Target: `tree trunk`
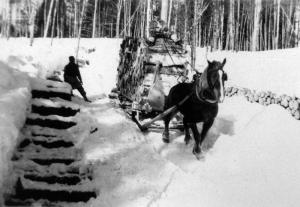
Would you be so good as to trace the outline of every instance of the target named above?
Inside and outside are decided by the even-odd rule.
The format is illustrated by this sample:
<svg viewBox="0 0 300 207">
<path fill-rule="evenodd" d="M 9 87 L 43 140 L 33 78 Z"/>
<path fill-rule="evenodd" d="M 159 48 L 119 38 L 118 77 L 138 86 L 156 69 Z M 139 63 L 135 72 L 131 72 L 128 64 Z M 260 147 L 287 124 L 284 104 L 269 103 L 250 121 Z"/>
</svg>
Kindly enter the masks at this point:
<svg viewBox="0 0 300 207">
<path fill-rule="evenodd" d="M 259 48 L 259 44 L 260 22 L 261 5 L 261 0 L 255 0 L 255 4 L 254 21 L 254 26 L 252 36 L 252 46 L 251 50 L 254 51 L 258 50 Z"/>
<path fill-rule="evenodd" d="M 161 12 L 160 19 L 164 21 L 165 24 L 167 24 L 168 20 L 168 12 L 169 4 L 169 0 L 161 0 Z"/>
<path fill-rule="evenodd" d="M 279 44 L 279 32 L 280 32 L 279 28 L 280 24 L 280 10 L 281 0 L 277 0 L 277 16 L 276 21 L 277 19 L 276 24 L 276 29 L 275 44 L 275 49 L 278 49 L 279 47 L 278 48 Z"/>
<path fill-rule="evenodd" d="M 77 37 L 78 39 L 77 44 L 76 55 L 76 59 L 77 61 L 79 49 L 81 36 L 82 24 L 85 14 L 86 5 L 88 0 L 84 0 L 83 3 L 83 5 L 80 18 L 80 22 L 79 26 L 78 37 Z"/>
<path fill-rule="evenodd" d="M 195 69 L 196 57 L 196 40 L 197 42 L 196 37 L 197 39 L 196 34 L 197 17 L 198 11 L 198 0 L 195 0 L 194 3 L 194 15 L 193 24 L 194 26 L 192 28 L 192 39 L 191 56 L 191 63 L 193 71 Z M 201 1 L 203 0 L 199 0 Z"/>
<path fill-rule="evenodd" d="M 176 2 L 175 6 L 176 4 L 175 9 L 175 21 L 174 30 L 175 34 L 177 34 L 178 22 L 178 16 L 179 6 L 179 2 Z"/>
<path fill-rule="evenodd" d="M 173 0 L 170 0 L 169 6 L 168 21 L 167 27 L 170 29 L 171 24 L 172 10 L 173 4 Z"/>
<path fill-rule="evenodd" d="M 118 0 L 117 8 L 117 12 L 116 27 L 116 37 L 119 38 L 120 21 L 122 6 L 122 2 L 123 2 L 122 0 Z"/>
<path fill-rule="evenodd" d="M 188 21 L 189 23 L 188 19 L 189 3 L 190 1 L 189 0 L 185 0 L 185 8 L 184 17 L 185 15 L 184 22 L 184 43 L 187 44 L 188 44 L 188 27 L 189 29 Z"/>
<path fill-rule="evenodd" d="M 57 9 L 60 7 L 58 7 L 59 5 L 59 1 L 57 0 L 55 0 L 55 6 L 56 4 L 55 8 L 52 22 L 52 26 L 51 37 L 51 46 L 53 42 L 54 31 L 55 25 L 55 21 L 57 13 Z M 58 25 L 58 20 L 57 23 Z"/>
<path fill-rule="evenodd" d="M 230 0 L 229 13 L 228 22 L 228 26 L 227 43 L 227 49 L 230 50 L 234 49 L 234 0 Z"/>
<path fill-rule="evenodd" d="M 51 17 L 52 10 L 53 8 L 54 0 L 51 0 L 51 2 L 49 12 L 48 14 L 46 26 L 44 32 L 44 38 L 46 38 L 48 33 L 49 25 L 50 25 Z"/>
<path fill-rule="evenodd" d="M 147 16 L 146 20 L 147 18 L 146 23 L 146 37 L 149 38 L 150 34 L 150 23 L 152 18 L 151 17 L 151 11 L 152 11 L 151 7 L 152 3 L 151 5 L 151 0 L 147 0 Z"/>
<path fill-rule="evenodd" d="M 96 27 L 97 13 L 98 0 L 95 0 L 94 8 L 93 23 L 92 38 L 95 38 L 96 32 Z"/>
</svg>

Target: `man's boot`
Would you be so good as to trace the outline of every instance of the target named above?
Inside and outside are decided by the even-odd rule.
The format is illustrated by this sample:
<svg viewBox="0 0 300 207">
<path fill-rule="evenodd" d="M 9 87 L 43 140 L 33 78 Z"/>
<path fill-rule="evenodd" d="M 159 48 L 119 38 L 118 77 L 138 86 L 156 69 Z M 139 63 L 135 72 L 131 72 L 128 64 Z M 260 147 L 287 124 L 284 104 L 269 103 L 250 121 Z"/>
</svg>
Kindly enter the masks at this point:
<svg viewBox="0 0 300 207">
<path fill-rule="evenodd" d="M 79 89 L 78 87 L 78 90 L 86 102 L 92 102 L 87 98 L 86 93 L 83 88 L 84 87 L 80 87 Z"/>
</svg>

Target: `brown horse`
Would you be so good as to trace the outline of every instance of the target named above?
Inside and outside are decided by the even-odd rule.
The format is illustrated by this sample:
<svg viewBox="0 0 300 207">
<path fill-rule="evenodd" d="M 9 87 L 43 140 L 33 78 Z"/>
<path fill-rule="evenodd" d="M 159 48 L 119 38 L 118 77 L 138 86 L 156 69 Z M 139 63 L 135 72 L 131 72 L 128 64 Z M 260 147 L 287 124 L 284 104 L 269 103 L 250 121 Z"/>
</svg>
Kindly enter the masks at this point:
<svg viewBox="0 0 300 207">
<path fill-rule="evenodd" d="M 225 58 L 222 63 L 217 61 L 209 62 L 208 60 L 208 65 L 200 77 L 197 77 L 193 83 L 180 83 L 171 88 L 170 92 L 166 99 L 165 106 L 165 110 L 177 104 L 177 110 L 168 115 L 164 118 L 165 128 L 163 135 L 163 141 L 169 144 L 169 123 L 176 113 L 181 112 L 183 115 L 183 121 L 185 132 L 185 141 L 187 145 L 191 138 L 189 131 L 190 127 L 194 135 L 195 143 L 193 152 L 197 157 L 201 152 L 201 144 L 205 138 L 206 134 L 213 124 L 218 112 L 218 102 L 223 102 L 225 96 L 224 89 L 224 83 L 227 79 L 227 74 L 224 72 L 223 68 L 226 62 Z M 196 123 L 203 122 L 203 126 L 201 134 L 199 132 Z M 181 101 L 186 98 L 186 101 L 182 104 L 178 105 Z"/>
</svg>

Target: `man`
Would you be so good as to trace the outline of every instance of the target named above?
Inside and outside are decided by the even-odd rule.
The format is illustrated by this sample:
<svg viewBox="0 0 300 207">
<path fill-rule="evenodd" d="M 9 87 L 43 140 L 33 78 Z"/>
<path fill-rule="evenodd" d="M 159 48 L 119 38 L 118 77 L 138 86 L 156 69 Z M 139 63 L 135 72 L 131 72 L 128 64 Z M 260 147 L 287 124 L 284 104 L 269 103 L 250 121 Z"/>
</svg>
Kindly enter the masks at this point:
<svg viewBox="0 0 300 207">
<path fill-rule="evenodd" d="M 64 69 L 64 81 L 68 83 L 72 86 L 72 89 L 77 89 L 83 97 L 86 102 L 91 102 L 91 101 L 87 99 L 85 90 L 83 89 L 82 84 L 82 80 L 80 72 L 78 66 L 75 62 L 75 60 L 74 56 L 70 56 L 69 59 L 69 64 L 66 65 Z"/>
</svg>

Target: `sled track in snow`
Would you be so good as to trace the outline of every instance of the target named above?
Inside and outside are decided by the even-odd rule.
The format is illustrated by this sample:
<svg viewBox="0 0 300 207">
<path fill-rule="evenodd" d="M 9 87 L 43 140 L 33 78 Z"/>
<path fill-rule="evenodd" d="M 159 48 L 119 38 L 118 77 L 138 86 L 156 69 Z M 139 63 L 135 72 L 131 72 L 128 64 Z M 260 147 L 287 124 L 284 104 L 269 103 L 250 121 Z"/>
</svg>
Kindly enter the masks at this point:
<svg viewBox="0 0 300 207">
<path fill-rule="evenodd" d="M 14 152 L 12 157 L 13 167 L 12 184 L 9 193 L 4 195 L 6 206 L 23 207 L 32 205 L 38 202 L 42 206 L 65 206 L 69 204 L 81 202 L 86 202 L 93 198 L 98 197 L 93 183 L 93 177 L 91 167 L 84 164 L 82 158 L 82 154 L 80 150 L 76 148 L 71 136 L 67 133 L 67 129 L 77 124 L 72 118 L 81 110 L 70 103 L 71 97 L 70 92 L 58 89 L 56 92 L 57 84 L 63 84 L 47 81 L 46 82 L 43 90 L 32 90 L 32 98 L 31 112 L 28 116 L 24 127 L 22 131 L 21 139 Z"/>
</svg>

